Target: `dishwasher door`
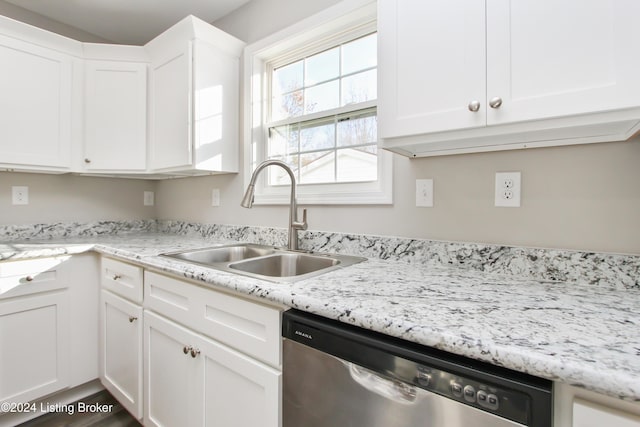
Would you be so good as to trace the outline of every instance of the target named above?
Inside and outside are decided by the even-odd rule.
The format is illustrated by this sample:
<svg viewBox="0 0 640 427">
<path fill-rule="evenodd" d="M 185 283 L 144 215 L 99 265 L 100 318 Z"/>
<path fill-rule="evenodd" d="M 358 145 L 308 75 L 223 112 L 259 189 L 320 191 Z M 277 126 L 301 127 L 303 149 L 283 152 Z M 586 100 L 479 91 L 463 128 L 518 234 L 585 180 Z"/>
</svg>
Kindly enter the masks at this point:
<svg viewBox="0 0 640 427">
<path fill-rule="evenodd" d="M 422 389 L 413 385 L 385 378 L 367 369 L 294 341 L 284 339 L 283 377 L 284 393 L 283 427 L 470 427 L 510 427 L 522 425 Z"/>
<path fill-rule="evenodd" d="M 389 336 L 319 316 L 292 309 L 283 313 L 283 427 L 550 427 L 552 423 L 552 385 L 550 381 Z"/>
</svg>

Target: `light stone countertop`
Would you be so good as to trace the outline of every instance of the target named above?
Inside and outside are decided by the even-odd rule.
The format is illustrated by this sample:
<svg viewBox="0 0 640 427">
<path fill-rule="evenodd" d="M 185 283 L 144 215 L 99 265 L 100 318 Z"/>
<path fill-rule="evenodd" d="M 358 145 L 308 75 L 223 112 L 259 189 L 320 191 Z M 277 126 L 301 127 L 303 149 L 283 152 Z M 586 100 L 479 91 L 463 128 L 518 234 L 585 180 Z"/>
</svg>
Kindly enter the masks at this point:
<svg viewBox="0 0 640 427">
<path fill-rule="evenodd" d="M 629 401 L 640 401 L 640 288 L 620 289 L 610 287 L 527 279 L 453 267 L 441 267 L 377 259 L 373 259 L 296 283 L 275 283 L 187 264 L 156 255 L 161 253 L 208 246 L 229 241 L 180 235 L 145 233 L 137 235 L 122 235 L 0 243 L 0 261 L 80 253 L 90 250 L 199 282 L 204 286 L 221 287 L 433 347 L 540 377 L 563 382 Z"/>
</svg>

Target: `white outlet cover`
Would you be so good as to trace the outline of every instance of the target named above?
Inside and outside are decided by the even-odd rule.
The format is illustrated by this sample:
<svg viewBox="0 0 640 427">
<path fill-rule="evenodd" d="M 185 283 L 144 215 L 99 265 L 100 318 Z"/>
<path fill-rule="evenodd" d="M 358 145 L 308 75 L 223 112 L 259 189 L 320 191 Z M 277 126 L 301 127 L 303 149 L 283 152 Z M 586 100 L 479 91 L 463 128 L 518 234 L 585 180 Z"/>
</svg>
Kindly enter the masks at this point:
<svg viewBox="0 0 640 427">
<path fill-rule="evenodd" d="M 29 205 L 29 188 L 26 186 L 12 186 L 12 205 Z"/>
<path fill-rule="evenodd" d="M 216 188 L 217 189 L 212 189 L 211 205 L 216 207 L 219 206 L 220 206 L 220 190 Z"/>
<path fill-rule="evenodd" d="M 416 207 L 433 207 L 434 203 L 433 192 L 433 179 L 416 179 Z"/>
<path fill-rule="evenodd" d="M 150 191 L 144 191 L 144 206 L 154 206 L 154 192 Z"/>
<path fill-rule="evenodd" d="M 520 207 L 521 203 L 521 172 L 497 172 L 495 176 L 495 207 Z"/>
</svg>

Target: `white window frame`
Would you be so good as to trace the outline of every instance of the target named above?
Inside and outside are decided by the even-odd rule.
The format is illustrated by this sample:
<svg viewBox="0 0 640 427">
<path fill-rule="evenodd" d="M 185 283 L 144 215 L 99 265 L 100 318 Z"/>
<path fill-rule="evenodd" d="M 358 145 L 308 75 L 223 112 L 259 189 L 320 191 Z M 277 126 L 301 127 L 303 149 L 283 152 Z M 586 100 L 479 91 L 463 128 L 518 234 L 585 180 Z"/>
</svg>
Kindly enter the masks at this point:
<svg viewBox="0 0 640 427">
<path fill-rule="evenodd" d="M 285 52 L 293 58 L 303 50 L 307 52 L 326 48 L 326 40 L 330 38 L 334 41 L 340 40 L 341 34 L 368 33 L 376 31 L 376 2 L 371 0 L 345 0 L 337 4 L 245 48 L 244 55 L 244 108 L 243 115 L 244 173 L 245 187 L 248 183 L 252 172 L 260 161 L 266 159 L 263 149 L 266 145 L 267 131 L 265 124 L 270 92 L 267 64 L 275 58 L 282 58 Z M 298 185 L 298 204 L 392 204 L 392 166 L 393 162 L 392 153 L 378 147 L 378 180 L 367 182 L 315 184 Z M 266 182 L 267 173 L 262 173 L 256 184 L 255 204 L 289 204 L 290 186 L 269 186 Z"/>
</svg>

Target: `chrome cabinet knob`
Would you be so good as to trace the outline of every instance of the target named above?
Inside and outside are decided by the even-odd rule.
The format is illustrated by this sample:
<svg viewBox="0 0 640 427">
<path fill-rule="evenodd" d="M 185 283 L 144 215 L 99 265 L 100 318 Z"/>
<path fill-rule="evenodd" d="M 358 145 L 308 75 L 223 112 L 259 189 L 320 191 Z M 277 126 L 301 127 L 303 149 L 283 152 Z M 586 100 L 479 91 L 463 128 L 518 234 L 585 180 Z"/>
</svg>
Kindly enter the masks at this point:
<svg viewBox="0 0 640 427">
<path fill-rule="evenodd" d="M 137 320 L 137 317 L 131 316 L 129 316 L 129 322 L 132 323 L 136 320 Z"/>
<path fill-rule="evenodd" d="M 190 346 L 184 346 L 183 351 L 183 352 L 185 355 L 189 353 L 192 349 L 192 347 Z"/>
<path fill-rule="evenodd" d="M 30 282 L 34 280 L 34 277 L 30 275 L 28 276 L 27 276 L 23 279 L 27 282 Z"/>
<path fill-rule="evenodd" d="M 475 100 L 472 100 L 468 105 L 468 107 L 469 111 L 474 112 L 480 111 L 479 110 L 481 105 L 479 101 Z"/>
<path fill-rule="evenodd" d="M 122 276 L 115 274 L 112 279 L 115 281 L 119 280 Z"/>
<path fill-rule="evenodd" d="M 489 102 L 490 107 L 494 109 L 495 109 L 499 108 L 502 104 L 502 99 L 499 97 L 493 97 Z"/>
<path fill-rule="evenodd" d="M 91 161 L 89 158 L 85 158 L 84 161 L 87 165 L 88 164 L 92 162 Z"/>
<path fill-rule="evenodd" d="M 200 354 L 200 350 L 196 348 L 191 348 L 190 353 L 193 359 L 194 358 L 195 358 Z"/>
</svg>

